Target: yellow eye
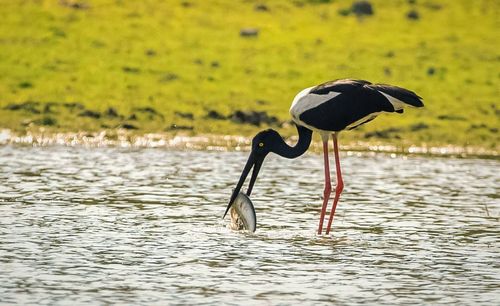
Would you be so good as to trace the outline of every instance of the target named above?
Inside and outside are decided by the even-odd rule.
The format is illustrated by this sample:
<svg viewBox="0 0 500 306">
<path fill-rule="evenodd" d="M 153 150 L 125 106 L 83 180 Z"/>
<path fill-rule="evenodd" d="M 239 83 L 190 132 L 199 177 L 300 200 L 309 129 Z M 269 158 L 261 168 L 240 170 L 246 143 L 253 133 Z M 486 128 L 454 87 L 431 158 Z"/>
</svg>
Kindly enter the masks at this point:
<svg viewBox="0 0 500 306">
<path fill-rule="evenodd" d="M 260 144 L 259 142 L 259 147 L 263 147 L 264 145 L 265 144 L 261 142 Z"/>
</svg>

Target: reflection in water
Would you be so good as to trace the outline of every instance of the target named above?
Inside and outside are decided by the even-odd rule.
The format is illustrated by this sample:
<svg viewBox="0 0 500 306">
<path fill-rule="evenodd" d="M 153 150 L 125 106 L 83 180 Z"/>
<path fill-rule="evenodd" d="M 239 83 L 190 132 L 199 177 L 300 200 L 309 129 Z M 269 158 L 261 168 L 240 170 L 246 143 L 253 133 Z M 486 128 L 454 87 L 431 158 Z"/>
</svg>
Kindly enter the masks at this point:
<svg viewBox="0 0 500 306">
<path fill-rule="evenodd" d="M 390 157 L 386 155 L 346 156 L 342 160 L 346 187 L 341 199 L 331 237 L 315 235 L 322 195 L 322 157 L 312 155 L 290 161 L 271 156 L 265 163 L 253 196 L 258 218 L 257 232 L 253 234 L 229 231 L 221 217 L 247 157 L 245 153 L 189 152 L 143 149 L 139 150 L 67 148 L 59 147 L 30 148 L 4 146 L 0 151 L 0 304 L 52 304 L 66 302 L 105 304 L 219 303 L 285 304 L 303 302 L 308 304 L 329 303 L 474 303 L 494 303 L 500 299 L 499 162 L 489 160 L 470 160 L 412 157 Z"/>
</svg>

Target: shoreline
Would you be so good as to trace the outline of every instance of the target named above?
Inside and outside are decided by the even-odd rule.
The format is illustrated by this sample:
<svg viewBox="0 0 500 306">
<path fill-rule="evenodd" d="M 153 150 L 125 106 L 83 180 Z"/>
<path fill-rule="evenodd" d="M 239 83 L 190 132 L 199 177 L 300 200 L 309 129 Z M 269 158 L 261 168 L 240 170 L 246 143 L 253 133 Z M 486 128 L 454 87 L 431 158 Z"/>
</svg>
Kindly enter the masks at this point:
<svg viewBox="0 0 500 306">
<path fill-rule="evenodd" d="M 251 137 L 231 135 L 225 135 L 203 134 L 194 136 L 185 134 L 154 133 L 136 134 L 123 129 L 119 129 L 112 133 L 106 131 L 94 132 L 47 132 L 42 129 L 36 132 L 30 131 L 21 135 L 15 133 L 8 129 L 0 129 L 0 146 L 8 145 L 53 146 L 86 147 L 90 148 L 107 147 L 136 148 L 159 148 L 189 150 L 226 151 L 250 151 Z M 463 147 L 451 145 L 436 146 L 396 145 L 376 142 L 352 141 L 339 146 L 341 150 L 348 153 L 377 153 L 447 157 L 494 159 L 500 159 L 499 151 L 477 147 Z M 317 153 L 322 153 L 322 144 L 316 140 L 311 143 L 310 151 Z M 297 140 L 297 136 L 293 136 L 286 140 L 292 144 Z"/>
</svg>

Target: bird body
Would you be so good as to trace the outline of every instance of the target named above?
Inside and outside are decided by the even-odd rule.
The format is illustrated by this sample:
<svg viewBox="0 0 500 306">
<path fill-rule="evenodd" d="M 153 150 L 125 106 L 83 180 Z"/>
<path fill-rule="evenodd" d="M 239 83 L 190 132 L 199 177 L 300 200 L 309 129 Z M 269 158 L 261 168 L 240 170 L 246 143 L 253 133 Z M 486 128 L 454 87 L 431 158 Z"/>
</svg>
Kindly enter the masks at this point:
<svg viewBox="0 0 500 306">
<path fill-rule="evenodd" d="M 346 79 L 328 82 L 302 90 L 294 99 L 290 109 L 290 113 L 294 122 L 318 132 L 323 135 L 355 128 L 374 119 L 380 112 L 395 112 L 402 113 L 405 106 L 418 107 L 423 106 L 419 96 L 408 90 L 394 86 L 378 84 L 372 84 L 368 81 Z"/>
<path fill-rule="evenodd" d="M 422 98 L 411 91 L 400 87 L 382 84 L 373 84 L 364 80 L 343 79 L 323 83 L 300 91 L 294 98 L 290 109 L 290 113 L 299 133 L 299 139 L 296 145 L 292 147 L 285 143 L 279 133 L 271 129 L 259 132 L 252 140 L 252 150 L 227 207 L 224 216 L 226 215 L 237 196 L 247 176 L 253 167 L 253 171 L 246 193 L 249 197 L 264 160 L 268 153 L 272 152 L 282 157 L 289 158 L 295 158 L 305 153 L 310 144 L 313 130 L 321 135 L 323 141 L 325 180 L 325 186 L 323 196 L 323 202 L 318 229 L 318 234 L 322 234 L 322 228 L 328 202 L 332 191 L 328 152 L 328 141 L 331 133 L 333 140 L 333 144 L 336 167 L 336 178 L 335 193 L 326 233 L 329 233 L 339 198 L 344 186 L 341 171 L 338 144 L 338 135 L 340 131 L 353 129 L 372 120 L 379 114 L 383 112 L 392 112 L 403 113 L 405 107 L 423 107 Z"/>
</svg>

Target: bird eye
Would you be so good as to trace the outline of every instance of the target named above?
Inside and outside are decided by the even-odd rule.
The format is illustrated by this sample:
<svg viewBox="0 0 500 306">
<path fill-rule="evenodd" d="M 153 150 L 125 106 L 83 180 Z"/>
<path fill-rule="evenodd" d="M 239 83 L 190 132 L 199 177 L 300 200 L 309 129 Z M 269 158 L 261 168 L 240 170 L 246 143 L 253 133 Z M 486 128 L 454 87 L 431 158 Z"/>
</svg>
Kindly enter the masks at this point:
<svg viewBox="0 0 500 306">
<path fill-rule="evenodd" d="M 263 147 L 264 145 L 264 143 L 260 142 L 259 145 L 259 147 Z"/>
</svg>

